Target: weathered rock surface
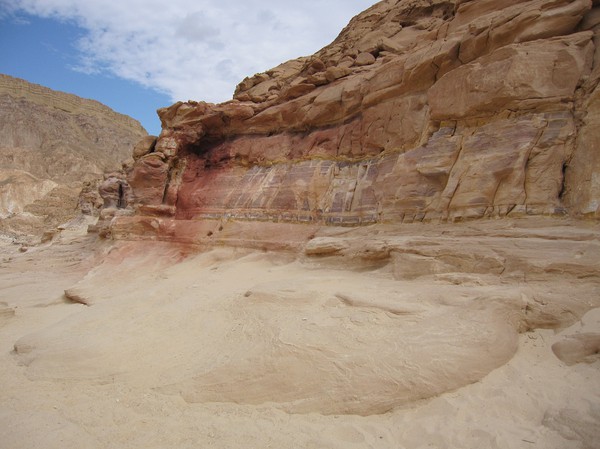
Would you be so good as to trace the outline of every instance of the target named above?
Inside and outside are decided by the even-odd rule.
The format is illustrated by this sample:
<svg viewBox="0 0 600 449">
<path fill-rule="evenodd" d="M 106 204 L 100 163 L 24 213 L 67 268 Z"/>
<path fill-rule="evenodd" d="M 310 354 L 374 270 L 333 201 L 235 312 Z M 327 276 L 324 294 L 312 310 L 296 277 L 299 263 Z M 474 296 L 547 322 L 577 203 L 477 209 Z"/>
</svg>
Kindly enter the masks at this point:
<svg viewBox="0 0 600 449">
<path fill-rule="evenodd" d="M 566 219 L 530 217 L 451 224 L 378 224 L 350 229 L 330 226 L 229 221 L 204 232 L 207 249 L 167 242 L 104 242 L 103 257 L 74 284 L 51 282 L 51 286 L 63 285 L 72 308 L 86 304 L 86 309 L 15 339 L 13 356 L 30 385 L 64 385 L 85 395 L 118 384 L 121 395 L 130 387 L 146 394 L 160 394 L 162 402 L 174 395 L 187 411 L 205 407 L 228 411 L 240 408 L 257 416 L 266 413 L 293 419 L 333 420 L 348 423 L 362 415 L 387 429 L 408 428 L 395 421 L 411 411 L 422 410 L 429 426 L 436 415 L 427 411 L 429 402 L 466 396 L 465 412 L 474 413 L 481 403 L 501 425 L 486 442 L 494 438 L 511 439 L 520 434 L 514 427 L 540 432 L 537 442 L 557 439 L 540 423 L 544 413 L 584 411 L 583 399 L 597 402 L 599 329 L 600 281 L 599 224 Z M 14 276 L 27 260 L 17 254 L 0 266 L 0 277 L 8 286 L 7 307 L 27 308 L 27 304 L 45 303 L 35 292 L 24 304 L 15 300 Z M 42 274 L 67 264 L 69 251 L 81 252 L 81 246 L 59 245 L 32 249 L 27 259 L 55 261 Z M 464 424 L 445 408 L 439 413 L 441 421 L 455 420 L 449 431 L 453 437 Z M 539 350 L 526 363 L 518 362 L 538 336 Z M 376 447 L 411 447 L 403 435 Z M 157 411 L 138 405 L 132 413 L 152 416 Z M 596 435 L 597 417 L 590 417 L 584 428 Z M 475 418 L 467 427 L 469 434 L 484 425 Z M 516 399 L 522 406 L 519 416 L 509 413 Z M 263 251 L 287 244 L 288 253 Z M 566 431 L 578 427 L 556 419 Z M 504 389 L 497 376 L 510 376 Z M 469 396 L 469 388 L 484 388 L 475 396 Z M 570 439 L 579 442 L 587 439 L 579 435 Z M 523 419 L 518 426 L 502 426 Z M 262 440 L 249 447 L 264 447 Z M 571 366 L 587 364 L 582 371 Z M 109 427 L 121 427 L 111 420 Z"/>
<path fill-rule="evenodd" d="M 5 75 L 0 75 L 0 215 L 3 219 L 0 231 L 10 233 L 38 233 L 44 229 L 52 228 L 77 213 L 78 195 L 85 182 L 94 183 L 105 171 L 120 169 L 120 161 L 128 158 L 135 143 L 147 134 L 138 122 L 95 101 L 83 99 L 73 95 L 55 91 Z"/>
<path fill-rule="evenodd" d="M 30 173 L 18 170 L 0 170 L 0 219 L 4 219 L 12 215 L 22 213 L 25 205 L 30 204 L 46 195 L 56 187 L 57 183 L 47 179 L 41 180 L 31 175 Z"/>
<path fill-rule="evenodd" d="M 598 13 L 600 6 L 588 0 L 525 1 L 385 0 L 354 18 L 333 43 L 310 57 L 299 58 L 240 82 L 233 100 L 219 105 L 192 102 L 180 103 L 158 111 L 164 127 L 160 137 L 134 153 L 136 161 L 128 176 L 139 217 L 170 214 L 175 220 L 229 218 L 354 225 L 363 223 L 444 220 L 527 214 L 598 216 L 599 185 L 597 141 L 600 65 Z"/>
</svg>

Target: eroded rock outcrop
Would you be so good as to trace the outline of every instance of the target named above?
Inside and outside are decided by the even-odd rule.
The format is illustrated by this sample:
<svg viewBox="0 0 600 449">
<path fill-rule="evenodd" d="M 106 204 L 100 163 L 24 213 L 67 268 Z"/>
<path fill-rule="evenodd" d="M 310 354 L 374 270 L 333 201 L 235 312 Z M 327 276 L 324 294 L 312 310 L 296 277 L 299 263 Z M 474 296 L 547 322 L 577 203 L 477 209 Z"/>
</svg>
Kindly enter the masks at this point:
<svg viewBox="0 0 600 449">
<path fill-rule="evenodd" d="M 120 169 L 120 161 L 128 157 L 135 143 L 147 133 L 138 122 L 97 102 L 53 90 L 5 75 L 0 75 L 0 203 L 1 231 L 10 234 L 19 233 L 36 234 L 46 229 L 54 227 L 78 213 L 78 200 L 86 203 L 84 208 L 87 213 L 97 213 L 95 198 L 78 199 L 79 193 L 86 183 L 95 186 L 105 171 Z"/>
<path fill-rule="evenodd" d="M 469 1 L 453 0 L 385 0 L 354 18 L 333 43 L 310 57 L 299 58 L 240 82 L 231 101 L 217 105 L 200 102 L 179 103 L 158 111 L 164 127 L 158 140 L 135 152 L 136 162 L 128 174 L 139 223 L 160 217 L 160 227 L 169 228 L 168 220 L 222 219 L 226 218 L 353 225 L 367 223 L 443 220 L 529 214 L 598 216 L 598 171 L 596 103 L 600 55 L 597 51 L 599 4 L 590 0 Z"/>
</svg>

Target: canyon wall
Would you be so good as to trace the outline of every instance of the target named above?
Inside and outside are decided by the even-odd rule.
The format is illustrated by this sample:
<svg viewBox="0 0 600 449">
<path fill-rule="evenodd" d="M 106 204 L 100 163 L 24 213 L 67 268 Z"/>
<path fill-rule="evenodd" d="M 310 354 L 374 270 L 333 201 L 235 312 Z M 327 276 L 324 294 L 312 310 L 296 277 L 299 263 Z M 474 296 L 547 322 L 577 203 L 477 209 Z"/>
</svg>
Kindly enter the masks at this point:
<svg viewBox="0 0 600 449">
<path fill-rule="evenodd" d="M 120 169 L 120 161 L 128 158 L 135 143 L 148 134 L 139 123 L 130 117 L 117 113 L 99 102 L 56 91 L 16 78 L 0 74 L 0 219 L 0 232 L 10 234 L 30 233 L 35 234 L 54 227 L 78 214 L 78 196 L 85 182 L 96 184 L 104 172 Z"/>
<path fill-rule="evenodd" d="M 113 208 L 105 214 L 119 232 L 177 239 L 179 230 L 200 220 L 240 219 L 254 221 L 354 225 L 382 222 L 452 221 L 493 216 L 547 215 L 600 216 L 600 158 L 598 152 L 600 55 L 597 44 L 600 31 L 600 2 L 588 0 L 383 0 L 353 19 L 335 41 L 314 55 L 293 60 L 240 82 L 231 101 L 217 105 L 200 102 L 179 103 L 158 111 L 164 128 L 157 140 L 139 144 L 125 178 L 105 182 L 105 203 Z"/>
</svg>

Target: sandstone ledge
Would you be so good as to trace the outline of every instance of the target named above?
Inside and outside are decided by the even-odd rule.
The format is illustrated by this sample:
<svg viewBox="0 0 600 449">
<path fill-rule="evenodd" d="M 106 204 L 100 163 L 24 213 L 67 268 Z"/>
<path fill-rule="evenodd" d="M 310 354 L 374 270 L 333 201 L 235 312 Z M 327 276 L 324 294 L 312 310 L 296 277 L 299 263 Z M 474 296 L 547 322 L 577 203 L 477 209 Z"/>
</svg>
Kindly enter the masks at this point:
<svg viewBox="0 0 600 449">
<path fill-rule="evenodd" d="M 195 250 L 204 250 L 221 246 L 268 251 L 281 251 L 318 260 L 324 257 L 330 263 L 338 263 L 345 268 L 370 269 L 388 266 L 399 281 L 417 277 L 455 273 L 491 274 L 509 279 L 534 281 L 554 272 L 572 278 L 597 282 L 600 275 L 600 265 L 595 254 L 597 245 L 598 227 L 594 222 L 586 226 L 573 219 L 532 217 L 447 224 L 374 224 L 358 228 L 249 220 L 182 220 L 170 218 L 129 216 L 115 218 L 111 227 L 112 235 L 116 240 L 150 240 L 176 243 Z"/>
</svg>

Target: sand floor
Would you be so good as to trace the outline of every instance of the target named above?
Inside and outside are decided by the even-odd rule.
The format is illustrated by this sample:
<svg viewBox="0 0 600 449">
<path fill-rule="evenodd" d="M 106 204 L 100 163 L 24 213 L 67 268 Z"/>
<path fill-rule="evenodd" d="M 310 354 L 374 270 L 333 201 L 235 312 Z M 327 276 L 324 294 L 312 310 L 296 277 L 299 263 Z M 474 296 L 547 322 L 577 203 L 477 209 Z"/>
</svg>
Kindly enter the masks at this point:
<svg viewBox="0 0 600 449">
<path fill-rule="evenodd" d="M 600 233 L 596 224 L 553 223 L 540 227 L 486 223 L 473 238 L 469 227 L 342 230 L 323 229 L 308 252 L 293 253 L 222 247 L 198 249 L 167 243 L 98 241 L 95 236 L 65 231 L 56 241 L 20 252 L 18 244 L 1 243 L 0 269 L 0 448 L 345 448 L 600 448 Z M 375 240 L 391 249 L 385 259 L 354 256 Z M 402 251 L 398 241 L 411 242 L 411 251 Z M 345 252 L 330 251 L 332 245 L 346 248 Z"/>
</svg>

